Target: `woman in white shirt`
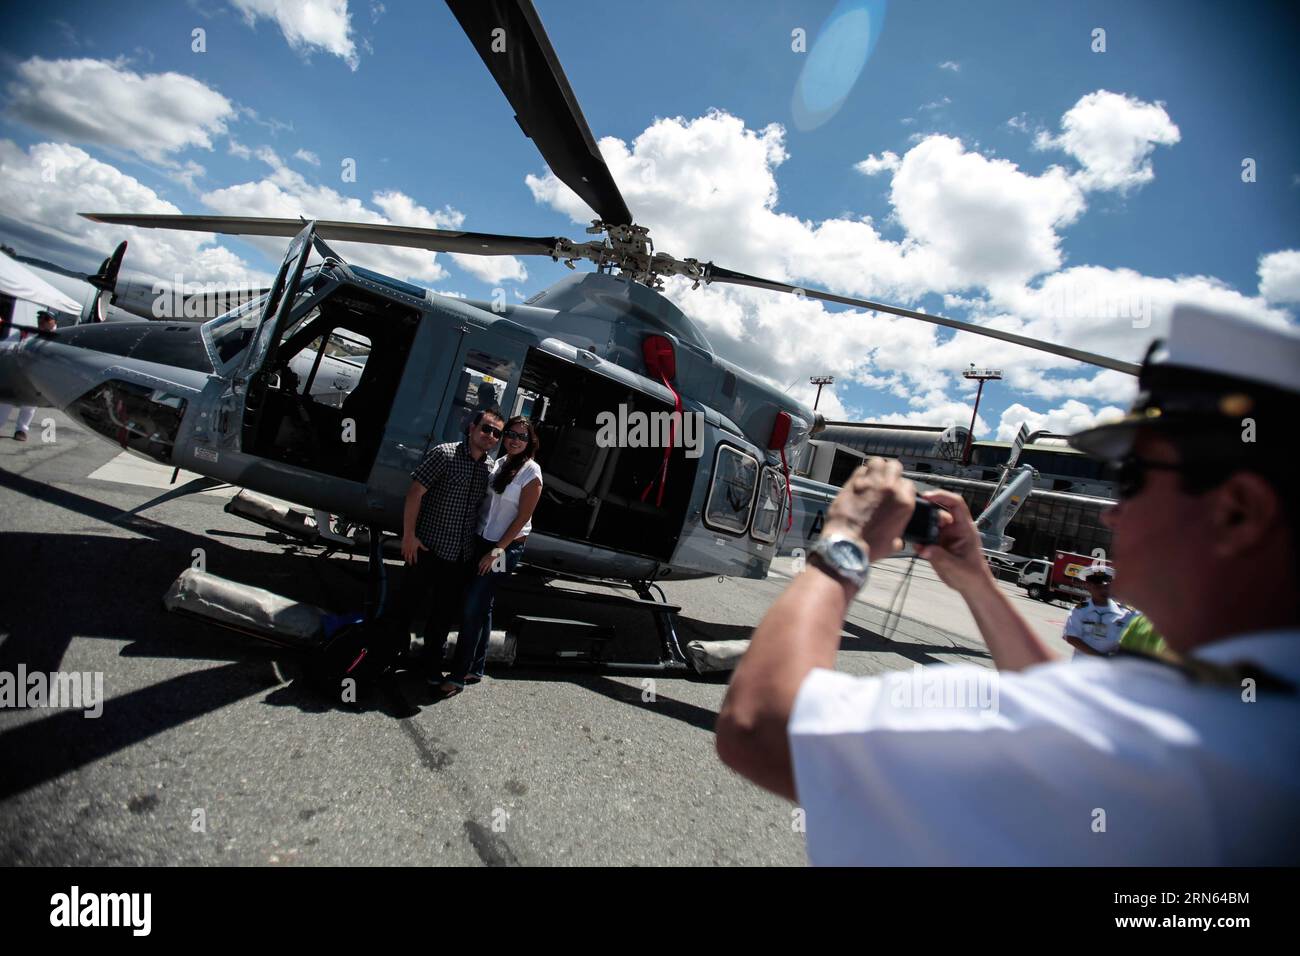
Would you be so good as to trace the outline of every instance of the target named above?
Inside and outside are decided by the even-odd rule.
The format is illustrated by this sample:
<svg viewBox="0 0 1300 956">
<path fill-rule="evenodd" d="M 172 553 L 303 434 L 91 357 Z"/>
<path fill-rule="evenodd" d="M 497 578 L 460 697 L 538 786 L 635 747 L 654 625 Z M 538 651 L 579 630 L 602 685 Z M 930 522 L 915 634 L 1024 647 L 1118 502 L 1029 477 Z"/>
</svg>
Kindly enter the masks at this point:
<svg viewBox="0 0 1300 956">
<path fill-rule="evenodd" d="M 504 454 L 494 463 L 487 496 L 480 512 L 478 528 L 478 573 L 469 586 L 450 674 L 441 685 L 442 693 L 449 696 L 459 693 L 467 683 L 476 683 L 482 678 L 491 627 L 491 613 L 497 587 L 504 576 L 514 571 L 521 560 L 533 513 L 540 498 L 542 487 L 542 471 L 534 458 L 540 442 L 531 421 L 522 416 L 516 416 L 507 422 L 503 431 Z"/>
</svg>

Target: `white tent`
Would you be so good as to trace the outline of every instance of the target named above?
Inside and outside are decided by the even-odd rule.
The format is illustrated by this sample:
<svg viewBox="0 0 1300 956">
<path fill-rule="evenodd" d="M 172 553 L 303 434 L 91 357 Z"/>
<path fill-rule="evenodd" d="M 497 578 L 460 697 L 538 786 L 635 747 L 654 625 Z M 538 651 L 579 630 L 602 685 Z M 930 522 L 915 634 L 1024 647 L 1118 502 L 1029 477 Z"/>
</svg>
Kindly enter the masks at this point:
<svg viewBox="0 0 1300 956">
<path fill-rule="evenodd" d="M 39 277 L 24 265 L 4 254 L 0 254 L 0 291 L 18 300 L 15 310 L 14 321 L 26 324 L 28 319 L 34 326 L 35 308 L 22 309 L 23 302 L 75 316 L 81 313 L 81 305 Z M 24 312 L 31 311 L 31 316 L 19 315 L 20 311 Z"/>
</svg>

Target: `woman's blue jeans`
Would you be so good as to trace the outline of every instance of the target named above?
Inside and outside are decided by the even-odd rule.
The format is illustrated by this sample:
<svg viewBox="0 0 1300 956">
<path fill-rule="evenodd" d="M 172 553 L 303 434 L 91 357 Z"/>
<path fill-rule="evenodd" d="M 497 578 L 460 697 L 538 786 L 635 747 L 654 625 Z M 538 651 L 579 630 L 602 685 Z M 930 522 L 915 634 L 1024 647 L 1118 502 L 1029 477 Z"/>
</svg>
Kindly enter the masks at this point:
<svg viewBox="0 0 1300 956">
<path fill-rule="evenodd" d="M 492 611 L 497 588 L 507 575 L 514 572 L 522 559 L 525 544 L 513 543 L 505 549 L 505 571 L 489 570 L 488 574 L 478 575 L 476 567 L 466 592 L 465 602 L 460 629 L 449 677 L 452 681 L 463 682 L 467 676 L 482 677 L 492 628 Z M 490 552 L 496 543 L 479 538 L 477 552 L 481 555 Z"/>
</svg>

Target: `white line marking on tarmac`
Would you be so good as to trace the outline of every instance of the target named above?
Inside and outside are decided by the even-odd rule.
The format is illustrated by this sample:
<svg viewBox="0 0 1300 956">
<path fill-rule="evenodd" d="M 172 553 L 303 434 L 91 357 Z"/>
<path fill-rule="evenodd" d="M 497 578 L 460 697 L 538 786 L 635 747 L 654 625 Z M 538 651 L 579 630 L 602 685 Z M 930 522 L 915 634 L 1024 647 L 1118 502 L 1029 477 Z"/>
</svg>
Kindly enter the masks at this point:
<svg viewBox="0 0 1300 956">
<path fill-rule="evenodd" d="M 174 484 L 171 480 L 173 468 L 162 464 L 145 460 L 127 452 L 123 452 L 87 476 L 91 479 L 169 490 L 201 476 L 197 473 L 181 470 Z M 238 492 L 238 488 L 223 486 L 206 490 L 201 493 L 230 499 Z"/>
</svg>

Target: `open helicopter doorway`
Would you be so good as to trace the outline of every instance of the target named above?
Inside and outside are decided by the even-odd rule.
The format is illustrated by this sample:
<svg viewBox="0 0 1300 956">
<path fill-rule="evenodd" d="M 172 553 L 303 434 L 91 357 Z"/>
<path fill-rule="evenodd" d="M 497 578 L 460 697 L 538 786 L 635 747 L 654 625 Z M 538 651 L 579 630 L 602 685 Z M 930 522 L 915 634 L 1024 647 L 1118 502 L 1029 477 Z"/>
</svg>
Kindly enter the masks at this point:
<svg viewBox="0 0 1300 956">
<path fill-rule="evenodd" d="M 631 447 L 601 443 L 598 415 L 624 407 L 630 412 L 671 414 L 673 406 L 656 397 L 538 350 L 530 349 L 521 375 L 514 405 L 531 419 L 541 441 L 537 458 L 544 475 L 543 495 L 535 513 L 535 526 L 551 535 L 669 562 L 681 532 L 694 485 L 698 460 L 686 457 L 683 447 L 672 449 L 662 503 L 658 502 L 656 479 L 664 463 L 663 447 Z"/>
<path fill-rule="evenodd" d="M 365 482 L 376 457 L 419 322 L 420 312 L 346 283 L 331 292 L 302 317 L 289 323 L 281 332 L 265 371 L 265 388 L 248 392 L 244 417 L 242 450 L 252 455 L 358 482 Z"/>
</svg>

